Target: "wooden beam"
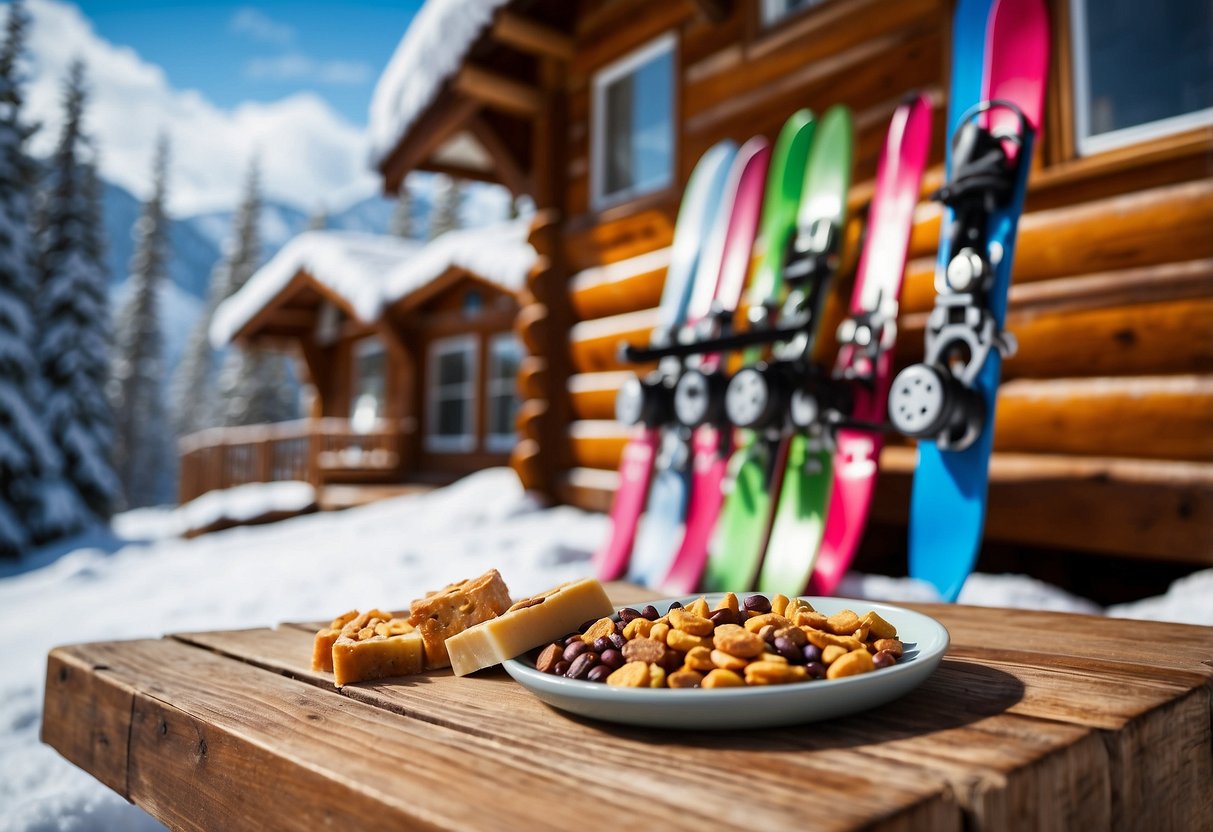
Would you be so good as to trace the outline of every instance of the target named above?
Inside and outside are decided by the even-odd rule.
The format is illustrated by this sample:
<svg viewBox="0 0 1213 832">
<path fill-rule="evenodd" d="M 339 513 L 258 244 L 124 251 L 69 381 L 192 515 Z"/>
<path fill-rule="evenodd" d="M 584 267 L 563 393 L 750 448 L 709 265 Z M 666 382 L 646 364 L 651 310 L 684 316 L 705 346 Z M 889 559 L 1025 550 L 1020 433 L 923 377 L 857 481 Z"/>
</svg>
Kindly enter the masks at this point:
<svg viewBox="0 0 1213 832">
<path fill-rule="evenodd" d="M 498 16 L 491 32 L 491 37 L 498 42 L 531 54 L 567 61 L 574 57 L 575 45 L 573 38 L 555 28 L 509 11 L 505 11 Z"/>
<path fill-rule="evenodd" d="M 470 99 L 486 106 L 530 118 L 536 116 L 542 110 L 543 96 L 538 89 L 494 72 L 470 64 L 462 67 L 452 81 L 453 89 Z"/>
<path fill-rule="evenodd" d="M 530 192 L 533 188 L 531 178 L 518 159 L 497 133 L 480 115 L 471 118 L 468 123 L 468 129 L 492 159 L 495 174 L 500 182 L 504 185 L 516 196 Z"/>
<path fill-rule="evenodd" d="M 380 166 L 380 171 L 384 179 L 384 192 L 391 194 L 397 193 L 406 174 L 417 168 L 440 146 L 465 127 L 465 122 L 479 110 L 481 104 L 473 99 L 457 96 L 439 95 L 436 102 L 418 122 L 399 140 L 399 144 Z"/>
<path fill-rule="evenodd" d="M 713 23 L 720 23 L 727 19 L 730 13 L 732 4 L 729 0 L 693 0 L 694 4 L 699 10 L 702 16 L 709 21 Z"/>
</svg>

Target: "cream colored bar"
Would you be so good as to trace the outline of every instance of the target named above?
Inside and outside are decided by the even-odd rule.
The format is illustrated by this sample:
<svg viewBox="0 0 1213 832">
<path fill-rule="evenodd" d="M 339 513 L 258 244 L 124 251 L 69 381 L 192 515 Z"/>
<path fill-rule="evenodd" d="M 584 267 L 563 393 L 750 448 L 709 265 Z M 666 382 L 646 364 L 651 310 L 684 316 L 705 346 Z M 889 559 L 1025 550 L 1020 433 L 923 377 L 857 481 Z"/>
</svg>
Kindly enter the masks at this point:
<svg viewBox="0 0 1213 832">
<path fill-rule="evenodd" d="M 592 578 L 559 585 L 548 592 L 518 602 L 502 615 L 471 627 L 447 639 L 445 644 L 454 674 L 461 676 L 495 665 L 572 632 L 585 621 L 612 615 L 614 608 L 600 583 Z"/>
</svg>

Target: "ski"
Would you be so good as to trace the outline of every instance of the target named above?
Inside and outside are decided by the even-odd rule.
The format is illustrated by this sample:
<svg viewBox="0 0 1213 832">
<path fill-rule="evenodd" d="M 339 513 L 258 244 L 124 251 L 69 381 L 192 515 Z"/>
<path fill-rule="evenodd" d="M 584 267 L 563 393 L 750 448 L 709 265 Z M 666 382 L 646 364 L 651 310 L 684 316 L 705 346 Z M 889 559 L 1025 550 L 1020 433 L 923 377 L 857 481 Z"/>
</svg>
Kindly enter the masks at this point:
<svg viewBox="0 0 1213 832">
<path fill-rule="evenodd" d="M 894 112 L 877 170 L 874 193 L 867 218 L 867 236 L 860 257 L 848 317 L 837 330 L 840 348 L 833 375 L 835 383 L 847 386 L 845 410 L 818 409 L 828 424 L 836 420 L 842 424 L 834 434 L 833 475 L 823 535 L 815 563 L 811 552 L 807 553 L 805 569 L 810 575 L 806 592 L 813 595 L 832 595 L 852 560 L 863 535 L 876 483 L 883 432 L 854 425 L 881 423 L 885 418 L 896 334 L 896 321 L 910 235 L 931 139 L 931 103 L 922 95 L 907 100 Z"/>
<path fill-rule="evenodd" d="M 766 252 L 780 260 L 777 273 L 788 288 L 776 329 L 792 333 L 774 348 L 775 361 L 753 363 L 760 355 L 755 351 L 746 355 L 747 365 L 731 379 L 726 394 L 726 409 L 729 422 L 750 431 L 728 465 L 727 494 L 715 535 L 711 540 L 702 588 L 710 591 L 747 589 L 755 584 L 772 525 L 772 505 L 783 489 L 790 444 L 787 440 L 786 409 L 775 398 L 789 387 L 784 377 L 810 355 L 828 283 L 836 264 L 851 163 L 854 130 L 848 109 L 835 105 L 818 122 L 806 164 L 802 194 L 795 218 L 795 235 L 789 231 L 784 249 Z M 753 329 L 761 331 L 774 313 L 781 286 L 766 296 L 767 304 L 752 307 Z"/>
<path fill-rule="evenodd" d="M 636 427 L 623 452 L 619 472 L 619 483 L 610 514 L 611 532 L 593 559 L 594 572 L 601 580 L 616 580 L 625 574 L 634 543 L 638 522 L 647 497 L 662 424 L 669 409 L 672 395 L 670 375 L 677 370 L 677 363 L 666 363 L 644 379 L 633 378 L 623 385 L 617 402 L 620 421 Z M 674 337 L 684 321 L 694 277 L 703 247 L 714 221 L 737 148 L 733 142 L 725 141 L 712 146 L 699 160 L 688 182 L 676 222 L 669 264 L 659 306 L 658 326 L 651 337 L 656 344 L 667 343 Z"/>
<path fill-rule="evenodd" d="M 935 282 L 937 302 L 927 321 L 924 362 L 904 369 L 894 380 L 889 399 L 889 416 L 896 430 L 919 441 L 909 520 L 909 562 L 911 575 L 932 583 L 946 599 L 955 600 L 976 561 L 984 527 L 995 404 L 1003 354 L 1014 344 L 1003 331 L 1017 226 L 1023 205 L 1034 140 L 1041 123 L 1049 46 L 1048 16 L 1042 0 L 995 0 L 986 22 L 972 3 L 964 2 L 958 7 L 954 35 L 957 52 L 949 108 L 950 141 L 946 182 L 936 197 L 944 206 Z M 982 86 L 975 91 L 966 79 L 976 74 L 981 66 Z M 985 44 L 980 59 L 973 49 L 974 42 Z"/>
<path fill-rule="evenodd" d="M 701 328 L 711 325 L 714 314 L 714 306 L 720 288 L 739 296 L 748 267 L 771 150 L 766 138 L 754 137 L 744 144 L 734 158 L 713 228 L 704 244 L 705 250 L 697 266 L 680 340 L 693 341 L 703 334 Z M 653 587 L 666 574 L 683 536 L 690 485 L 690 433 L 670 419 L 666 410 L 666 427 L 662 430 L 644 515 L 639 526 L 628 570 L 628 580 Z M 671 377 L 676 387 L 688 363 L 696 363 L 693 356 L 679 363 L 679 370 Z M 661 361 L 671 363 L 677 360 L 667 356 Z"/>
<path fill-rule="evenodd" d="M 733 430 L 724 418 L 723 400 L 726 383 L 725 351 L 704 354 L 699 367 L 685 374 L 675 391 L 675 413 L 680 423 L 692 430 L 691 488 L 683 539 L 666 574 L 657 583 L 673 596 L 696 592 L 706 563 L 710 537 L 717 524 L 724 497 L 723 489 L 728 460 L 733 450 Z M 779 280 L 773 272 L 781 258 L 767 257 L 768 251 L 782 252 L 794 220 L 804 181 L 804 170 L 815 124 L 812 113 L 802 109 L 793 114 L 783 125 L 774 147 L 762 205 L 762 226 L 757 239 L 758 265 L 750 279 L 749 295 L 766 299 Z M 750 253 L 738 245 L 736 261 L 723 266 L 734 273 L 726 277 L 723 271 L 716 305 L 727 312 L 735 311 L 741 299 L 741 280 L 750 270 Z M 731 313 L 726 319 L 712 318 L 713 326 L 704 330 L 707 338 L 723 335 L 734 318 Z"/>
</svg>

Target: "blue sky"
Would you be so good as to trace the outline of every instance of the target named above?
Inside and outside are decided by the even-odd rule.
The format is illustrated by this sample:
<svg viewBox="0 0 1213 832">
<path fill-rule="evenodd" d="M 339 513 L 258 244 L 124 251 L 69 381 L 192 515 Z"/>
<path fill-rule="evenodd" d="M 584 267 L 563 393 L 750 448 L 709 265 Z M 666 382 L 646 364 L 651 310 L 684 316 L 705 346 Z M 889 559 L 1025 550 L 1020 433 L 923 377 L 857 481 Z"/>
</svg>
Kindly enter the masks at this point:
<svg viewBox="0 0 1213 832">
<path fill-rule="evenodd" d="M 199 90 L 219 107 L 232 108 L 245 101 L 272 102 L 304 89 L 318 93 L 352 124 L 364 126 L 373 86 L 418 7 L 421 0 L 381 0 L 377 2 L 304 3 L 274 2 L 240 3 L 202 2 L 150 2 L 146 0 L 106 0 L 78 4 L 99 35 L 115 44 L 132 47 L 144 60 L 162 67 L 174 87 Z"/>
<path fill-rule="evenodd" d="M 114 0 L 27 0 L 32 19 L 28 40 L 27 119 L 44 125 L 30 144 L 35 155 L 52 151 L 61 120 L 62 81 L 73 57 L 85 60 L 90 88 L 85 127 L 96 143 L 102 176 L 141 196 L 148 194 L 153 147 L 161 132 L 170 138 L 169 211 L 178 216 L 231 208 L 236 202 L 251 159 L 259 160 L 266 197 L 308 210 L 337 211 L 380 190 L 381 182 L 369 164 L 367 113 L 374 86 L 420 4 L 420 0 L 307 3 L 265 2 L 239 3 Z"/>
</svg>

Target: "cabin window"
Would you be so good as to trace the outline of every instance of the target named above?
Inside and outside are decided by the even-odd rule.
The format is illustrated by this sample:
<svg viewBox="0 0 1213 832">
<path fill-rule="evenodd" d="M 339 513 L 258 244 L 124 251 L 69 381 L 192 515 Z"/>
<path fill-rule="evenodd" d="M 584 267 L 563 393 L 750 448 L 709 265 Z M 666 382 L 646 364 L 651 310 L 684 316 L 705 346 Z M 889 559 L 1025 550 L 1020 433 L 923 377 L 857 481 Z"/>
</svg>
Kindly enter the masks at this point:
<svg viewBox="0 0 1213 832">
<path fill-rule="evenodd" d="M 493 336 L 489 344 L 489 369 L 486 388 L 486 422 L 488 426 L 486 445 L 489 450 L 501 452 L 510 450 L 516 442 L 515 419 L 518 407 L 518 399 L 516 391 L 516 379 L 522 353 L 518 340 L 511 332 Z"/>
<path fill-rule="evenodd" d="M 384 416 L 386 365 L 386 353 L 383 342 L 377 337 L 370 337 L 357 341 L 354 345 L 352 390 L 350 424 L 352 430 L 359 433 L 369 433 L 374 429 L 376 422 Z"/>
<path fill-rule="evenodd" d="M 594 208 L 600 208 L 668 187 L 673 178 L 674 142 L 674 34 L 659 38 L 598 72 L 593 79 L 593 99 L 592 182 Z"/>
<path fill-rule="evenodd" d="M 476 373 L 476 355 L 477 341 L 474 336 L 467 335 L 436 340 L 431 344 L 429 359 L 427 449 L 439 452 L 467 452 L 475 449 Z"/>
<path fill-rule="evenodd" d="M 796 12 L 822 3 L 825 0 L 762 0 L 761 9 L 763 26 L 769 26 Z"/>
<path fill-rule="evenodd" d="M 1213 123 L 1213 2 L 1186 0 L 1158 0 L 1145 6 L 1135 0 L 1071 0 L 1075 133 L 1078 155 L 1086 155 Z"/>
</svg>

